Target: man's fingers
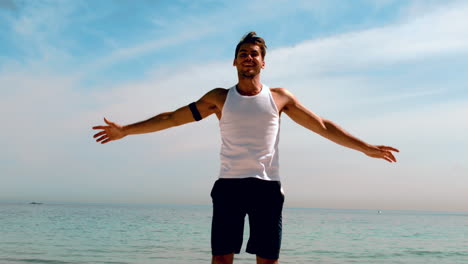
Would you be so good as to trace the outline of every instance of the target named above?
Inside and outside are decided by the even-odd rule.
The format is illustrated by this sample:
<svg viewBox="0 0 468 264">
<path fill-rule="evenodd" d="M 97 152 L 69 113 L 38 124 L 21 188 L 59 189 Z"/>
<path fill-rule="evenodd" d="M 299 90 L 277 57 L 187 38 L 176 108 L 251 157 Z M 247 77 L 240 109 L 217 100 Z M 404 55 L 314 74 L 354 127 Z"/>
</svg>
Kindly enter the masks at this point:
<svg viewBox="0 0 468 264">
<path fill-rule="evenodd" d="M 103 139 L 107 139 L 110 138 L 106 135 L 105 135 L 101 137 L 96 140 L 96 142 L 99 142 L 105 140 Z"/>
<path fill-rule="evenodd" d="M 102 131 L 100 132 L 95 134 L 93 137 L 96 138 L 105 134 L 106 134 L 106 131 Z"/>
<path fill-rule="evenodd" d="M 112 122 L 111 122 L 104 117 L 104 122 L 109 125 L 113 126 L 116 125 Z"/>
<path fill-rule="evenodd" d="M 384 157 L 385 159 L 391 162 L 396 162 L 396 158 L 394 156 L 390 151 L 386 151 L 386 155 Z"/>
<path fill-rule="evenodd" d="M 383 150 L 392 151 L 399 152 L 399 150 L 395 148 L 388 146 L 379 146 L 379 148 Z"/>
<path fill-rule="evenodd" d="M 103 125 L 91 127 L 93 128 L 91 129 L 98 130 L 103 130 L 96 133 L 93 137 L 93 138 L 97 138 L 95 142 L 99 142 L 102 144 L 108 143 L 116 138 L 114 135 L 112 139 L 109 135 L 115 133 L 115 129 L 120 129 L 119 125 L 108 120 L 104 116 L 104 122 L 108 125 L 102 126 Z M 122 138 L 118 136 L 117 134 L 117 138 Z"/>
<path fill-rule="evenodd" d="M 95 126 L 93 127 L 91 128 L 96 130 L 99 129 L 105 129 L 109 127 L 110 126 Z"/>
</svg>

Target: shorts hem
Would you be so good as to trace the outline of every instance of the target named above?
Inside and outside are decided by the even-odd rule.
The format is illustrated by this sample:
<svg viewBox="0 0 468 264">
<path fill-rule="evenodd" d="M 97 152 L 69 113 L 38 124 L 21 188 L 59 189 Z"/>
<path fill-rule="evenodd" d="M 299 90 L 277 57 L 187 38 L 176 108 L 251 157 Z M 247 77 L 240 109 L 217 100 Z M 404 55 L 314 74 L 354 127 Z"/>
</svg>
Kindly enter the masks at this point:
<svg viewBox="0 0 468 264">
<path fill-rule="evenodd" d="M 240 253 L 240 249 L 239 251 L 233 250 L 234 251 L 229 250 L 225 250 L 227 251 L 212 251 L 212 256 L 218 256 L 232 254 L 238 254 Z"/>
<path fill-rule="evenodd" d="M 279 253 L 277 254 L 269 254 L 255 253 L 255 252 L 250 250 L 246 250 L 247 253 L 252 254 L 265 259 L 278 260 L 279 258 Z"/>
</svg>

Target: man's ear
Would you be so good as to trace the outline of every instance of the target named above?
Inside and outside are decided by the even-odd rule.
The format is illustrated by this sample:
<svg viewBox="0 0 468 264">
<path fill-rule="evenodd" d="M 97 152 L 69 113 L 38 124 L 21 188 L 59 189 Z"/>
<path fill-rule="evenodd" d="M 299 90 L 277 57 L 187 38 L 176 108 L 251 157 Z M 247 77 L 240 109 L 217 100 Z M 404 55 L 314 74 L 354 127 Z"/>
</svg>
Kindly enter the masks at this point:
<svg viewBox="0 0 468 264">
<path fill-rule="evenodd" d="M 236 59 L 234 59 L 233 62 L 233 66 L 236 66 Z"/>
<path fill-rule="evenodd" d="M 262 69 L 266 68 L 265 67 L 265 61 L 263 61 L 262 64 Z"/>
</svg>

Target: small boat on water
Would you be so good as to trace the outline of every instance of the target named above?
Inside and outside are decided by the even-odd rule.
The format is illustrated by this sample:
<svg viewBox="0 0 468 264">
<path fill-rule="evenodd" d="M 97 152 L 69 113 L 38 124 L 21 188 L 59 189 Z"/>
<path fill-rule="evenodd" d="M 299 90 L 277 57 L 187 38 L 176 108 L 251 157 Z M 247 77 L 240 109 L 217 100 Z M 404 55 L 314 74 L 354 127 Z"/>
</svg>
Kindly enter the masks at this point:
<svg viewBox="0 0 468 264">
<path fill-rule="evenodd" d="M 32 202 L 29 204 L 34 205 L 41 205 L 44 203 L 36 202 Z"/>
</svg>

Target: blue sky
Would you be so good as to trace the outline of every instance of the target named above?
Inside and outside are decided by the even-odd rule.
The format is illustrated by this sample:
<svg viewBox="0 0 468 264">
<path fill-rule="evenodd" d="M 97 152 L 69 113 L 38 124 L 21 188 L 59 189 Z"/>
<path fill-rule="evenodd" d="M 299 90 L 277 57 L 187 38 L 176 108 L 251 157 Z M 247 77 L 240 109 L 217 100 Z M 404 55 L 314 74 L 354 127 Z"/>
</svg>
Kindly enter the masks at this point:
<svg viewBox="0 0 468 264">
<path fill-rule="evenodd" d="M 255 31 L 267 41 L 266 69 L 262 72 L 262 81 L 272 87 L 286 87 L 314 112 L 339 124 L 353 134 L 370 143 L 391 145 L 401 150 L 396 164 L 390 164 L 338 146 L 293 123 L 287 116 L 283 116 L 280 149 L 281 173 L 286 194 L 286 205 L 292 207 L 454 210 L 468 211 L 468 65 L 467 1 L 195 1 L 24 1 L 0 0 L 0 102 L 2 130 L 0 160 L 0 200 L 87 202 L 168 203 L 210 204 L 209 193 L 219 169 L 219 130 L 216 118 L 148 135 L 133 136 L 105 145 L 95 144 L 91 127 L 102 123 L 102 117 L 124 124 L 136 122 L 190 103 L 215 87 L 229 87 L 237 83 L 232 61 L 235 46 L 244 33 Z"/>
</svg>

